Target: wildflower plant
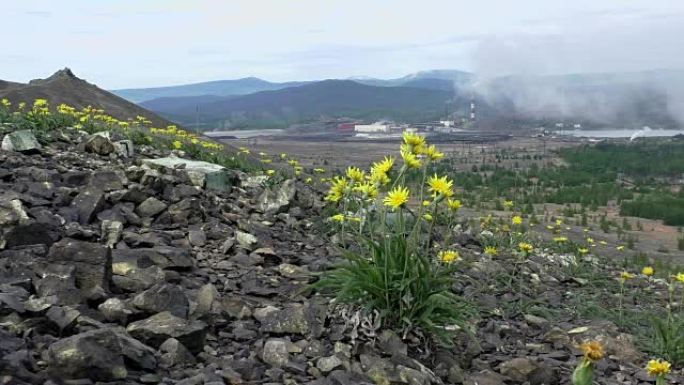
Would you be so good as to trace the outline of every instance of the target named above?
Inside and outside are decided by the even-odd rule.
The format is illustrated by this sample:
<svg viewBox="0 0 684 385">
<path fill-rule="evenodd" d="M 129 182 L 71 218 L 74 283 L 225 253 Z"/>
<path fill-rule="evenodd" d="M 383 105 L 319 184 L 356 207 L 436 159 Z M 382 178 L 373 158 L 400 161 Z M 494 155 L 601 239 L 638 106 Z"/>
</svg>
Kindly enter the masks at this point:
<svg viewBox="0 0 684 385">
<path fill-rule="evenodd" d="M 572 385 L 590 385 L 593 383 L 595 362 L 600 360 L 605 356 L 603 345 L 597 341 L 588 341 L 583 343 L 579 346 L 583 353 L 583 357 L 582 359 L 574 371 L 572 377 Z"/>
<path fill-rule="evenodd" d="M 454 199 L 453 182 L 444 176 L 426 174 L 431 161 L 440 159 L 443 155 L 435 146 L 427 144 L 424 136 L 405 132 L 400 150 L 401 164 L 394 157 L 387 157 L 373 164 L 368 172 L 352 166 L 343 174 L 333 177 L 326 200 L 338 210 L 329 220 L 337 227 L 346 260 L 326 273 L 314 286 L 321 293 L 333 296 L 338 302 L 379 312 L 383 326 L 397 329 L 404 334 L 417 329 L 428 332 L 442 343 L 449 344 L 456 330 L 468 328 L 468 320 L 472 314 L 472 309 L 452 288 L 461 257 L 458 251 L 449 248 L 449 234 L 461 202 Z M 435 240 L 436 218 L 446 218 L 447 233 L 443 242 L 438 245 Z M 407 184 L 406 173 L 418 171 L 422 177 L 417 186 Z"/>
</svg>

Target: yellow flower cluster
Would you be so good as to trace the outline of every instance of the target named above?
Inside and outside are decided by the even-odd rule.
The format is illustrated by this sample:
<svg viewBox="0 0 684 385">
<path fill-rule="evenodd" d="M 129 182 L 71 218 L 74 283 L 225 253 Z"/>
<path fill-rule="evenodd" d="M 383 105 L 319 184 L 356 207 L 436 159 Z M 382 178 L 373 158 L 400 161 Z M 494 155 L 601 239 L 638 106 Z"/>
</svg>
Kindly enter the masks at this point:
<svg viewBox="0 0 684 385">
<path fill-rule="evenodd" d="M 671 364 L 667 361 L 660 359 L 655 359 L 649 361 L 646 368 L 649 375 L 657 377 L 666 375 L 670 373 L 671 369 Z"/>
</svg>

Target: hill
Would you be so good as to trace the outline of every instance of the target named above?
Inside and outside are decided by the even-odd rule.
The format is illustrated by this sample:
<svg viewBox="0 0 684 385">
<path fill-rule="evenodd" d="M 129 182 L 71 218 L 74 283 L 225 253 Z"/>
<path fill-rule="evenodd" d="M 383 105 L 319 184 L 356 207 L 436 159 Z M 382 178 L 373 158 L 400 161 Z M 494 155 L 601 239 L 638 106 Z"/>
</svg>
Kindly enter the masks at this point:
<svg viewBox="0 0 684 385">
<path fill-rule="evenodd" d="M 117 95 L 135 103 L 146 101 L 158 98 L 200 96 L 208 95 L 221 96 L 243 95 L 263 91 L 274 90 L 306 84 L 306 82 L 295 82 L 275 83 L 252 77 L 232 80 L 223 80 L 165 87 L 147 88 L 125 89 L 113 90 L 112 92 Z"/>
<path fill-rule="evenodd" d="M 382 119 L 392 119 L 410 122 L 429 120 L 437 118 L 443 114 L 445 103 L 454 97 L 453 91 L 424 89 L 408 87 L 382 87 L 365 85 L 349 80 L 326 80 L 300 86 L 233 97 L 227 97 L 207 102 L 205 97 L 185 99 L 185 103 L 180 103 L 176 98 L 158 99 L 141 103 L 141 105 L 182 124 L 191 124 L 195 122 L 198 105 L 202 124 L 215 127 L 236 128 L 249 126 L 272 127 L 283 127 L 293 123 L 305 122 L 323 117 L 347 117 L 371 120 Z"/>
<path fill-rule="evenodd" d="M 70 69 L 66 68 L 45 79 L 38 79 L 32 80 L 27 84 L 0 81 L 0 98 L 6 98 L 16 104 L 20 102 L 32 103 L 36 99 L 47 99 L 53 106 L 63 103 L 79 109 L 89 106 L 107 111 L 109 115 L 122 120 L 133 118 L 139 115 L 148 118 L 154 125 L 165 126 L 173 123 L 140 106 L 126 100 L 75 76 Z"/>
</svg>

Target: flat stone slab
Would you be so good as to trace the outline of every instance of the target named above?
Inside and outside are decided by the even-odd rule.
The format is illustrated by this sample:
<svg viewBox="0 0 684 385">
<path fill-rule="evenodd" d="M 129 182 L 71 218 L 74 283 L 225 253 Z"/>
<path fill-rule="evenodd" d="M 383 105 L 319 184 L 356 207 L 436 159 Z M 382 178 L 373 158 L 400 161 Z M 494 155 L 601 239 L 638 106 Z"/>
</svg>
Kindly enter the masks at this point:
<svg viewBox="0 0 684 385">
<path fill-rule="evenodd" d="M 155 168 L 180 169 L 185 170 L 193 184 L 200 187 L 206 187 L 207 189 L 224 190 L 230 188 L 234 183 L 235 176 L 224 167 L 216 164 L 202 161 L 198 161 L 175 157 L 165 157 L 167 158 L 145 159 L 141 162 Z"/>
<path fill-rule="evenodd" d="M 8 151 L 29 152 L 37 152 L 41 150 L 41 146 L 34 135 L 30 130 L 19 130 L 6 134 L 3 139 L 1 146 L 2 150 Z"/>
</svg>

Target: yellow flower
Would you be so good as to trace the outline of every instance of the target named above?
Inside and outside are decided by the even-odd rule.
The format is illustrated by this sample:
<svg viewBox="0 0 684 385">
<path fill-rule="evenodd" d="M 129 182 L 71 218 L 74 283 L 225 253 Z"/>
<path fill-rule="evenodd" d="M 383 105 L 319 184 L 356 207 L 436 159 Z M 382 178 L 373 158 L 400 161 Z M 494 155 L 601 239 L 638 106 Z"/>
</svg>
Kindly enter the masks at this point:
<svg viewBox="0 0 684 385">
<path fill-rule="evenodd" d="M 452 211 L 458 211 L 461 207 L 462 205 L 460 200 L 457 200 L 447 199 L 447 207 Z"/>
<path fill-rule="evenodd" d="M 625 281 L 631 279 L 635 277 L 634 274 L 632 274 L 626 271 L 622 271 L 620 277 L 622 281 Z"/>
<path fill-rule="evenodd" d="M 563 222 L 562 221 L 561 219 L 557 219 L 555 223 L 556 223 L 557 226 L 561 226 Z"/>
<path fill-rule="evenodd" d="M 374 162 L 371 169 L 371 173 L 379 172 L 380 173 L 386 174 L 390 172 L 394 165 L 395 160 L 391 157 L 385 157 L 382 161 Z"/>
<path fill-rule="evenodd" d="M 432 202 L 428 200 L 424 200 L 422 203 L 422 206 L 426 207 L 431 205 L 429 204 L 433 203 Z"/>
<path fill-rule="evenodd" d="M 34 104 L 33 103 L 34 108 L 37 107 L 43 107 L 48 105 L 48 103 L 46 99 L 35 99 Z"/>
<path fill-rule="evenodd" d="M 604 357 L 605 353 L 602 344 L 598 341 L 588 341 L 580 344 L 580 348 L 583 352 L 585 358 L 592 361 L 596 361 L 600 360 Z"/>
<path fill-rule="evenodd" d="M 344 222 L 345 218 L 346 217 L 342 214 L 339 214 L 339 213 L 330 217 L 332 221 L 341 223 Z"/>
<path fill-rule="evenodd" d="M 3 98 L 1 102 L 4 107 L 7 108 L 11 106 L 11 102 L 6 98 Z"/>
<path fill-rule="evenodd" d="M 439 253 L 438 256 L 441 261 L 445 263 L 451 263 L 460 259 L 460 255 L 457 251 L 451 250 L 444 250 Z"/>
<path fill-rule="evenodd" d="M 314 171 L 316 173 L 325 173 L 325 169 L 321 168 L 314 168 L 313 172 Z"/>
<path fill-rule="evenodd" d="M 617 246 L 616 249 L 617 251 L 621 252 L 625 250 L 625 246 L 621 245 L 619 246 Z"/>
<path fill-rule="evenodd" d="M 510 200 L 504 200 L 503 205 L 505 209 L 512 209 L 514 205 L 514 202 Z"/>
<path fill-rule="evenodd" d="M 267 170 L 266 169 L 266 174 L 269 176 L 271 176 L 275 174 L 275 170 L 271 169 Z"/>
<path fill-rule="evenodd" d="M 288 160 L 287 164 L 288 162 L 289 165 L 294 167 L 298 165 L 300 163 L 297 160 L 293 159 L 289 160 Z"/>
<path fill-rule="evenodd" d="M 512 224 L 517 225 L 521 225 L 523 222 L 523 220 L 521 216 L 517 215 L 512 217 Z"/>
<path fill-rule="evenodd" d="M 409 198 L 409 191 L 407 187 L 398 186 L 390 191 L 383 201 L 384 205 L 396 209 L 401 207 L 406 204 Z"/>
<path fill-rule="evenodd" d="M 389 184 L 390 180 L 389 176 L 385 173 L 382 172 L 375 169 L 374 168 L 371 172 L 370 178 L 369 179 L 371 183 L 379 185 L 384 185 Z"/>
<path fill-rule="evenodd" d="M 564 236 L 559 236 L 561 237 L 555 237 L 553 238 L 554 242 L 559 243 L 563 243 L 568 241 L 568 238 Z"/>
<path fill-rule="evenodd" d="M 424 153 L 429 159 L 434 161 L 440 159 L 444 157 L 444 153 L 438 151 L 435 145 L 431 145 L 424 149 Z"/>
<path fill-rule="evenodd" d="M 520 242 L 518 246 L 519 250 L 525 253 L 529 253 L 533 251 L 534 248 L 532 244 L 525 242 Z"/>
<path fill-rule="evenodd" d="M 284 160 L 285 159 L 286 159 L 288 155 L 285 153 L 281 153 L 280 156 L 280 158 Z"/>
<path fill-rule="evenodd" d="M 271 159 L 261 159 L 261 162 L 265 164 L 269 164 L 273 162 L 272 161 Z"/>
<path fill-rule="evenodd" d="M 578 251 L 580 255 L 585 255 L 589 253 L 589 249 L 585 248 L 579 248 Z"/>
<path fill-rule="evenodd" d="M 354 191 L 360 192 L 364 197 L 371 198 L 371 199 L 377 197 L 378 193 L 378 191 L 376 185 L 370 182 L 365 182 L 354 187 Z"/>
<path fill-rule="evenodd" d="M 676 280 L 680 282 L 680 283 L 684 283 L 684 272 L 680 272 L 674 276 Z"/>
<path fill-rule="evenodd" d="M 425 137 L 417 134 L 415 133 L 408 132 L 404 132 L 403 135 L 403 140 L 405 144 L 416 147 L 421 147 L 425 145 Z"/>
<path fill-rule="evenodd" d="M 264 152 L 259 152 L 258 155 L 262 157 L 264 157 L 268 156 L 268 154 Z"/>
<path fill-rule="evenodd" d="M 427 222 L 431 222 L 433 220 L 433 216 L 431 214 L 427 213 L 423 214 L 423 219 L 427 221 Z"/>
<path fill-rule="evenodd" d="M 311 184 L 313 181 L 314 180 L 310 177 L 307 177 L 304 182 L 307 184 Z"/>
<path fill-rule="evenodd" d="M 25 108 L 26 104 L 25 102 L 20 102 L 18 105 L 18 109 L 21 110 L 23 110 Z"/>
<path fill-rule="evenodd" d="M 427 183 L 429 187 L 429 191 L 436 195 L 442 195 L 448 197 L 453 195 L 452 187 L 453 185 L 453 181 L 448 180 L 447 176 L 439 177 L 435 174 L 435 175 L 429 178 Z"/>
<path fill-rule="evenodd" d="M 492 246 L 486 246 L 484 250 L 484 253 L 491 256 L 495 256 L 498 255 L 498 251 L 496 247 Z"/>
<path fill-rule="evenodd" d="M 401 151 L 401 155 L 404 161 L 405 165 L 409 168 L 420 168 L 422 163 L 421 160 L 418 159 L 416 155 L 410 152 L 406 151 Z"/>
<path fill-rule="evenodd" d="M 349 167 L 348 167 L 346 171 L 346 175 L 347 177 L 355 182 L 360 182 L 364 180 L 365 178 L 365 172 L 355 167 L 351 166 Z"/>
<path fill-rule="evenodd" d="M 182 142 L 178 140 L 175 140 L 172 144 L 175 149 L 180 149 L 182 146 Z"/>
<path fill-rule="evenodd" d="M 338 202 L 345 194 L 346 190 L 348 186 L 348 179 L 336 176 L 332 181 L 332 184 L 326 197 L 326 200 L 333 202 Z"/>
<path fill-rule="evenodd" d="M 657 377 L 666 375 L 670 373 L 671 369 L 671 364 L 667 361 L 660 359 L 655 360 L 650 360 L 648 363 L 646 368 L 649 375 Z"/>
<path fill-rule="evenodd" d="M 642 269 L 642 274 L 649 277 L 653 275 L 654 273 L 654 268 L 650 266 L 647 266 Z"/>
</svg>

